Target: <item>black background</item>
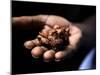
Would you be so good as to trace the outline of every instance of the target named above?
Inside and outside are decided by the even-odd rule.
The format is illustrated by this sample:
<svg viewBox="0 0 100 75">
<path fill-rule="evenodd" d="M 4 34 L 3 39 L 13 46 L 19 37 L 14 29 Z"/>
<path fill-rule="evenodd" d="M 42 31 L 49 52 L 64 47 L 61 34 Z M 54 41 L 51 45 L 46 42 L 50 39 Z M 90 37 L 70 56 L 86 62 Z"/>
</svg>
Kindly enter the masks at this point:
<svg viewBox="0 0 100 75">
<path fill-rule="evenodd" d="M 79 65 L 81 62 L 81 61 L 87 52 L 88 51 L 84 50 L 83 52 L 80 51 L 74 55 L 74 56 L 70 58 L 72 59 L 67 59 L 59 63 L 54 62 L 46 63 L 44 62 L 40 59 L 37 60 L 37 59 L 32 58 L 30 51 L 30 50 L 25 49 L 23 45 L 23 43 L 27 40 L 33 39 L 36 35 L 38 33 L 34 32 L 32 34 L 31 30 L 23 30 L 17 29 L 12 27 L 12 72 L 13 74 L 28 73 L 33 73 L 48 72 L 65 71 L 79 70 L 78 69 Z M 69 21 L 74 22 L 81 22 L 88 17 L 92 15 L 96 14 L 96 6 L 89 6 L 77 5 L 61 4 L 44 3 L 32 2 L 26 2 L 12 1 L 12 17 L 19 16 L 28 16 L 42 14 L 50 14 L 62 16 L 69 20 Z M 82 49 L 86 49 L 84 48 L 83 48 Z M 34 37 L 33 35 L 34 33 Z"/>
</svg>

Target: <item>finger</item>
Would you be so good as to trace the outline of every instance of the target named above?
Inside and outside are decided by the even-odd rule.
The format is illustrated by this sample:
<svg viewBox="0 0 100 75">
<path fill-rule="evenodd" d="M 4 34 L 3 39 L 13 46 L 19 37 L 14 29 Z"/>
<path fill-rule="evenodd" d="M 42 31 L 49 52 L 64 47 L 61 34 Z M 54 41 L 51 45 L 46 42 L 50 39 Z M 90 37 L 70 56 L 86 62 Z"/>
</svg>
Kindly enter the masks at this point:
<svg viewBox="0 0 100 75">
<path fill-rule="evenodd" d="M 60 61 L 63 59 L 64 59 L 65 55 L 64 51 L 58 51 L 55 55 L 55 61 L 59 62 Z"/>
<path fill-rule="evenodd" d="M 70 46 L 66 46 L 65 50 L 56 52 L 55 57 L 55 61 L 59 62 L 60 61 L 66 59 L 64 58 L 69 58 L 75 51 L 75 50 L 72 46 L 68 45 Z"/>
<path fill-rule="evenodd" d="M 33 39 L 35 40 L 26 41 L 24 44 L 25 48 L 30 49 L 31 49 L 36 46 L 41 45 L 41 41 L 38 39 Z"/>
<path fill-rule="evenodd" d="M 24 44 L 25 48 L 30 49 L 31 49 L 36 45 L 31 41 L 33 40 L 29 41 L 26 41 Z"/>
<path fill-rule="evenodd" d="M 46 51 L 43 56 L 45 62 L 48 62 L 54 59 L 55 51 L 53 50 L 48 50 L 50 51 Z"/>
<path fill-rule="evenodd" d="M 12 22 L 13 26 L 15 26 L 23 28 L 28 28 L 26 27 L 31 28 L 32 26 L 35 27 L 37 27 L 37 29 L 40 25 L 40 27 L 44 25 L 45 25 L 45 23 L 48 17 L 48 15 L 38 15 L 34 16 L 28 16 L 14 17 L 12 18 Z M 34 28 L 34 29 L 35 29 L 36 28 Z"/>
<path fill-rule="evenodd" d="M 32 56 L 35 58 L 42 56 L 45 51 L 47 51 L 47 48 L 43 46 L 36 46 L 38 47 L 34 47 L 31 52 Z"/>
<path fill-rule="evenodd" d="M 24 26 L 25 26 L 29 24 L 32 24 L 32 17 L 30 16 L 21 16 L 19 17 L 13 17 L 12 20 L 12 24 L 14 25 L 21 26 L 19 27 Z"/>
</svg>

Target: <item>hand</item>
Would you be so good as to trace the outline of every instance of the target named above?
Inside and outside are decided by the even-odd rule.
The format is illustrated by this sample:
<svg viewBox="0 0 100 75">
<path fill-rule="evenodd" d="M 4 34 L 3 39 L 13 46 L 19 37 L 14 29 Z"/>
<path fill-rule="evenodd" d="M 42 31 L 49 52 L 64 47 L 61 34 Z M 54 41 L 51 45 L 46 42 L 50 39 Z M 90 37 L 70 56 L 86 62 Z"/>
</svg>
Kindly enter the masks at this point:
<svg viewBox="0 0 100 75">
<path fill-rule="evenodd" d="M 32 28 L 34 32 L 35 31 L 37 31 L 35 30 L 41 28 L 43 31 L 43 27 L 47 25 L 51 26 L 52 27 L 56 25 L 62 26 L 66 26 L 69 30 L 69 43 L 65 48 L 64 50 L 58 51 L 57 52 L 53 50 L 43 50 L 41 49 L 40 51 L 39 47 L 32 48 L 34 47 L 34 46 L 32 42 L 32 40 L 28 41 L 27 40 L 24 44 L 26 48 L 29 48 L 33 50 L 31 52 L 33 57 L 39 57 L 43 55 L 44 62 L 45 61 L 52 61 L 50 60 L 60 61 L 67 57 L 68 56 L 72 55 L 74 51 L 76 51 L 80 43 L 80 40 L 82 36 L 82 33 L 80 29 L 72 23 L 67 20 L 64 18 L 59 16 L 49 15 L 36 15 L 38 16 L 34 16 L 26 17 L 28 16 L 24 17 L 19 17 L 13 18 L 13 24 L 16 26 L 20 25 L 18 26 L 21 28 L 27 28 L 25 29 L 30 28 Z M 37 54 L 37 55 L 34 54 L 38 53 Z"/>
</svg>

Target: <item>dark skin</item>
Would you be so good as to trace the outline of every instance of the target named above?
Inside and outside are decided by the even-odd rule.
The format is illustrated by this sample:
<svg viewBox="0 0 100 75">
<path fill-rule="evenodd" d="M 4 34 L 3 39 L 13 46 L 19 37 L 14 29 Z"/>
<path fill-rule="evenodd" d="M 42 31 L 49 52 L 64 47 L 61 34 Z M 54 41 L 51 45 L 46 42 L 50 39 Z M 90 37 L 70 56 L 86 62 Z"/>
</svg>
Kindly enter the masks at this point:
<svg viewBox="0 0 100 75">
<path fill-rule="evenodd" d="M 17 17 L 13 17 L 12 21 L 13 25 L 14 26 L 21 29 L 31 29 L 36 32 L 38 32 L 43 29 L 44 26 L 47 25 L 51 26 L 52 28 L 55 25 L 62 25 L 67 26 L 67 27 L 69 30 L 69 43 L 66 47 L 65 50 L 60 51 L 56 52 L 54 50 L 52 56 L 54 56 L 53 60 L 57 61 L 57 62 L 62 60 L 69 56 L 70 56 L 74 53 L 72 52 L 76 52 L 77 51 L 79 47 L 82 42 L 81 42 L 84 38 L 85 46 L 86 44 L 92 47 L 94 46 L 94 42 L 95 41 L 94 37 L 95 39 L 95 18 L 91 19 L 93 18 L 88 19 L 82 23 L 73 23 L 64 18 L 60 16 L 50 15 L 38 15 L 34 16 L 25 16 Z M 47 61 L 48 62 L 52 60 L 52 58 L 50 58 L 50 52 L 52 52 L 52 49 L 51 51 L 49 50 L 45 50 L 47 51 L 43 51 L 43 57 L 44 61 Z M 90 42 L 89 40 L 87 39 L 93 40 L 94 40 L 94 41 L 92 41 L 91 42 L 92 43 L 87 43 Z M 86 33 L 87 36 L 84 37 L 83 33 Z M 39 56 L 32 55 L 34 58 Z M 89 32 L 88 29 L 85 28 L 88 27 L 90 28 Z M 48 56 L 49 57 L 47 60 L 45 56 Z M 25 43 L 29 42 L 30 41 L 32 40 L 27 41 L 27 39 Z M 92 20 L 93 23 L 91 23 Z M 90 21 L 90 24 L 89 22 Z M 83 25 L 84 24 L 86 25 Z"/>
</svg>

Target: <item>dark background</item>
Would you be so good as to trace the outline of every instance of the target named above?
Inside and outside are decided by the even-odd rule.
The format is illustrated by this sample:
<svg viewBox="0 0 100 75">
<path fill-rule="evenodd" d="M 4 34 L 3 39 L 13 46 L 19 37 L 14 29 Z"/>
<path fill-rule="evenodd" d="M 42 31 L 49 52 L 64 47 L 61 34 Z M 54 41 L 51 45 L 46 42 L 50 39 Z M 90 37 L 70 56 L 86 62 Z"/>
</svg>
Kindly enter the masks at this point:
<svg viewBox="0 0 100 75">
<path fill-rule="evenodd" d="M 58 63 L 54 62 L 46 63 L 41 60 L 43 59 L 36 59 L 32 58 L 30 51 L 30 50 L 25 49 L 23 45 L 23 43 L 27 40 L 29 40 L 35 38 L 35 37 L 37 33 L 35 32 L 30 31 L 32 30 L 23 30 L 17 29 L 13 27 L 12 28 L 12 73 L 15 74 L 32 73 L 49 72 L 63 71 L 67 71 L 78 70 L 78 68 L 82 60 L 88 51 L 89 48 L 81 48 L 81 51 L 80 51 L 75 54 L 69 59 L 67 59 L 63 61 Z M 58 15 L 64 17 L 70 21 L 73 22 L 81 22 L 88 17 L 96 14 L 96 6 L 91 6 L 77 5 L 61 4 L 44 3 L 32 2 L 26 2 L 12 1 L 12 17 L 19 16 L 28 16 L 42 14 L 47 14 Z M 83 50 L 85 51 L 82 52 L 82 50 Z M 34 33 L 34 37 L 33 35 Z"/>
</svg>

